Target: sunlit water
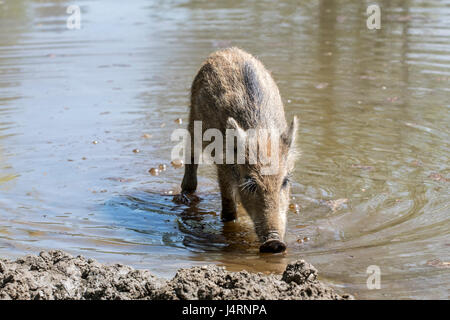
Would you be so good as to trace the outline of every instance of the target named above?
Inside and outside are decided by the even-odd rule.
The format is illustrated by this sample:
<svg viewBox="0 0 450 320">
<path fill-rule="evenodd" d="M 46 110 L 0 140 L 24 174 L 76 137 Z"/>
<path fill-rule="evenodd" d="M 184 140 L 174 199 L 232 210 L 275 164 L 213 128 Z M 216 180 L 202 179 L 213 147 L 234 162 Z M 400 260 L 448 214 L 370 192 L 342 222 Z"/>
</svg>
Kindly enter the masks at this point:
<svg viewBox="0 0 450 320">
<path fill-rule="evenodd" d="M 288 262 L 303 257 L 318 268 L 322 279 L 359 298 L 449 298 L 450 280 L 449 156 L 450 1 L 378 1 L 382 9 L 382 30 L 366 30 L 365 1 L 313 1 L 277 3 L 266 1 L 163 1 L 73 1 L 1 0 L 0 9 L 0 256 L 11 258 L 53 247 L 108 262 L 120 262 L 151 270 L 159 276 L 172 277 L 177 268 L 210 263 L 223 264 L 230 270 L 281 272 Z M 223 225 L 220 221 L 220 196 L 212 168 L 201 168 L 198 194 L 202 200 L 191 207 L 173 204 L 171 194 L 177 194 L 184 170 L 170 167 L 171 131 L 186 125 L 190 83 L 203 59 L 212 51 L 232 45 L 242 47 L 260 58 L 273 73 L 282 94 L 288 119 L 297 114 L 301 121 L 298 139 L 303 155 L 298 162 L 293 185 L 293 203 L 300 205 L 300 213 L 289 212 L 287 236 L 288 253 L 276 255 L 260 255 L 249 220 L 242 211 L 239 223 Z M 66 28 L 67 6 L 78 3 L 82 12 L 81 31 Z M 367 290 L 367 269 L 372 264 L 381 269 L 381 290 Z M 165 163 L 169 167 L 157 177 L 149 174 L 148 169 Z"/>
</svg>

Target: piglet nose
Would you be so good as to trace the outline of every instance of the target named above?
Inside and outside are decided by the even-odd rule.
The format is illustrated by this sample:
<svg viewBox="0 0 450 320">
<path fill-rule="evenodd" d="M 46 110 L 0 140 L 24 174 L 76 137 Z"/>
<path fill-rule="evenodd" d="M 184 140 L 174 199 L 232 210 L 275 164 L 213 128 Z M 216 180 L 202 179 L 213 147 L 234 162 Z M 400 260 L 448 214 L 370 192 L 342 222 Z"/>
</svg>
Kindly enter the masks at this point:
<svg viewBox="0 0 450 320">
<path fill-rule="evenodd" d="M 285 243 L 277 239 L 270 239 L 266 241 L 260 246 L 260 252 L 265 253 L 277 253 L 284 252 L 286 249 L 287 248 Z"/>
</svg>

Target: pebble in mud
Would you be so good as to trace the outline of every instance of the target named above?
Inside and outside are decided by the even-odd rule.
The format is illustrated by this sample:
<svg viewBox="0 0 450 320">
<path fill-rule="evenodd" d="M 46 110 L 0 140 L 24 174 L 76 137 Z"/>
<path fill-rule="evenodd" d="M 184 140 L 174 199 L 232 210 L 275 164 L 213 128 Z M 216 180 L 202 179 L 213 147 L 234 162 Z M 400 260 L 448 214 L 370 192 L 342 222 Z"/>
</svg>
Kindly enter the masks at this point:
<svg viewBox="0 0 450 320">
<path fill-rule="evenodd" d="M 159 174 L 159 170 L 155 168 L 151 168 L 149 171 L 149 173 L 153 176 L 158 176 Z"/>
<path fill-rule="evenodd" d="M 142 138 L 147 139 L 149 139 L 153 136 L 151 134 L 145 133 L 142 135 Z"/>
<path fill-rule="evenodd" d="M 182 124 L 182 122 L 183 122 L 181 118 L 179 118 L 174 121 L 174 122 L 178 124 Z"/>
<path fill-rule="evenodd" d="M 308 237 L 303 237 L 305 238 L 297 239 L 297 242 L 301 244 L 309 241 L 311 239 Z"/>
<path fill-rule="evenodd" d="M 94 144 L 98 144 L 98 142 L 99 141 L 95 140 L 91 142 Z"/>
<path fill-rule="evenodd" d="M 134 152 L 132 153 L 139 153 L 140 151 L 140 150 L 136 148 L 136 149 L 131 150 Z"/>
<path fill-rule="evenodd" d="M 171 160 L 171 165 L 175 168 L 179 168 L 183 167 L 184 163 L 183 160 L 179 159 L 177 159 L 172 161 Z"/>
<path fill-rule="evenodd" d="M 162 171 L 160 172 L 165 171 L 166 171 L 167 167 L 165 164 L 160 164 L 158 167 L 159 171 Z"/>
<path fill-rule="evenodd" d="M 292 203 L 289 205 L 289 209 L 293 212 L 297 214 L 299 214 L 300 210 L 300 206 L 297 204 Z"/>
</svg>

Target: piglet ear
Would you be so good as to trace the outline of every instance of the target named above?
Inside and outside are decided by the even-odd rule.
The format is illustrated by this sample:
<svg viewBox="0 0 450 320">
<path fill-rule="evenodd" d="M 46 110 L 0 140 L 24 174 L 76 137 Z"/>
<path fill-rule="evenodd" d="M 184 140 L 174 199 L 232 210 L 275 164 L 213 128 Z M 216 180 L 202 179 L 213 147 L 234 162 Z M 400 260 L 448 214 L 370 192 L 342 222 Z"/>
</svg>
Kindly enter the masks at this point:
<svg viewBox="0 0 450 320">
<path fill-rule="evenodd" d="M 246 140 L 246 133 L 239 125 L 234 118 L 230 117 L 229 117 L 227 121 L 227 129 L 231 129 L 235 130 L 235 133 L 239 140 L 243 142 Z"/>
<path fill-rule="evenodd" d="M 298 129 L 298 119 L 295 115 L 289 127 L 286 132 L 283 133 L 282 137 L 285 144 L 290 148 L 294 145 L 297 131 Z"/>
</svg>

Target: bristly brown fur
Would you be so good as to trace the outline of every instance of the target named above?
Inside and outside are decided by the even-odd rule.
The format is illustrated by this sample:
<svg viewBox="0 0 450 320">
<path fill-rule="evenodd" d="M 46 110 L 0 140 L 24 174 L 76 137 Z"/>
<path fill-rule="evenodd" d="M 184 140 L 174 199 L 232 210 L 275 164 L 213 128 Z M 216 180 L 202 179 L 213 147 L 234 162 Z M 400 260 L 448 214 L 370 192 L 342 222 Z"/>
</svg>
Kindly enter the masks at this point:
<svg viewBox="0 0 450 320">
<path fill-rule="evenodd" d="M 222 219 L 226 221 L 236 219 L 236 204 L 239 200 L 254 221 L 256 232 L 262 242 L 275 237 L 282 241 L 285 233 L 286 213 L 288 207 L 290 190 L 289 184 L 284 183 L 294 167 L 295 139 L 297 124 L 296 118 L 289 127 L 285 119 L 284 108 L 278 88 L 270 74 L 259 60 L 243 50 L 233 47 L 212 53 L 202 65 L 193 82 L 191 90 L 191 104 L 188 128 L 193 138 L 193 121 L 202 121 L 203 134 L 209 128 L 219 129 L 225 137 L 226 128 L 240 129 L 244 132 L 249 129 L 279 130 L 279 150 L 272 150 L 269 145 L 269 152 L 278 152 L 279 164 L 278 173 L 271 175 L 261 175 L 261 163 L 236 165 L 217 165 L 219 183 L 222 196 Z M 192 159 L 191 164 L 186 164 L 182 187 L 182 193 L 194 192 L 197 186 L 197 170 L 196 159 Z"/>
</svg>

